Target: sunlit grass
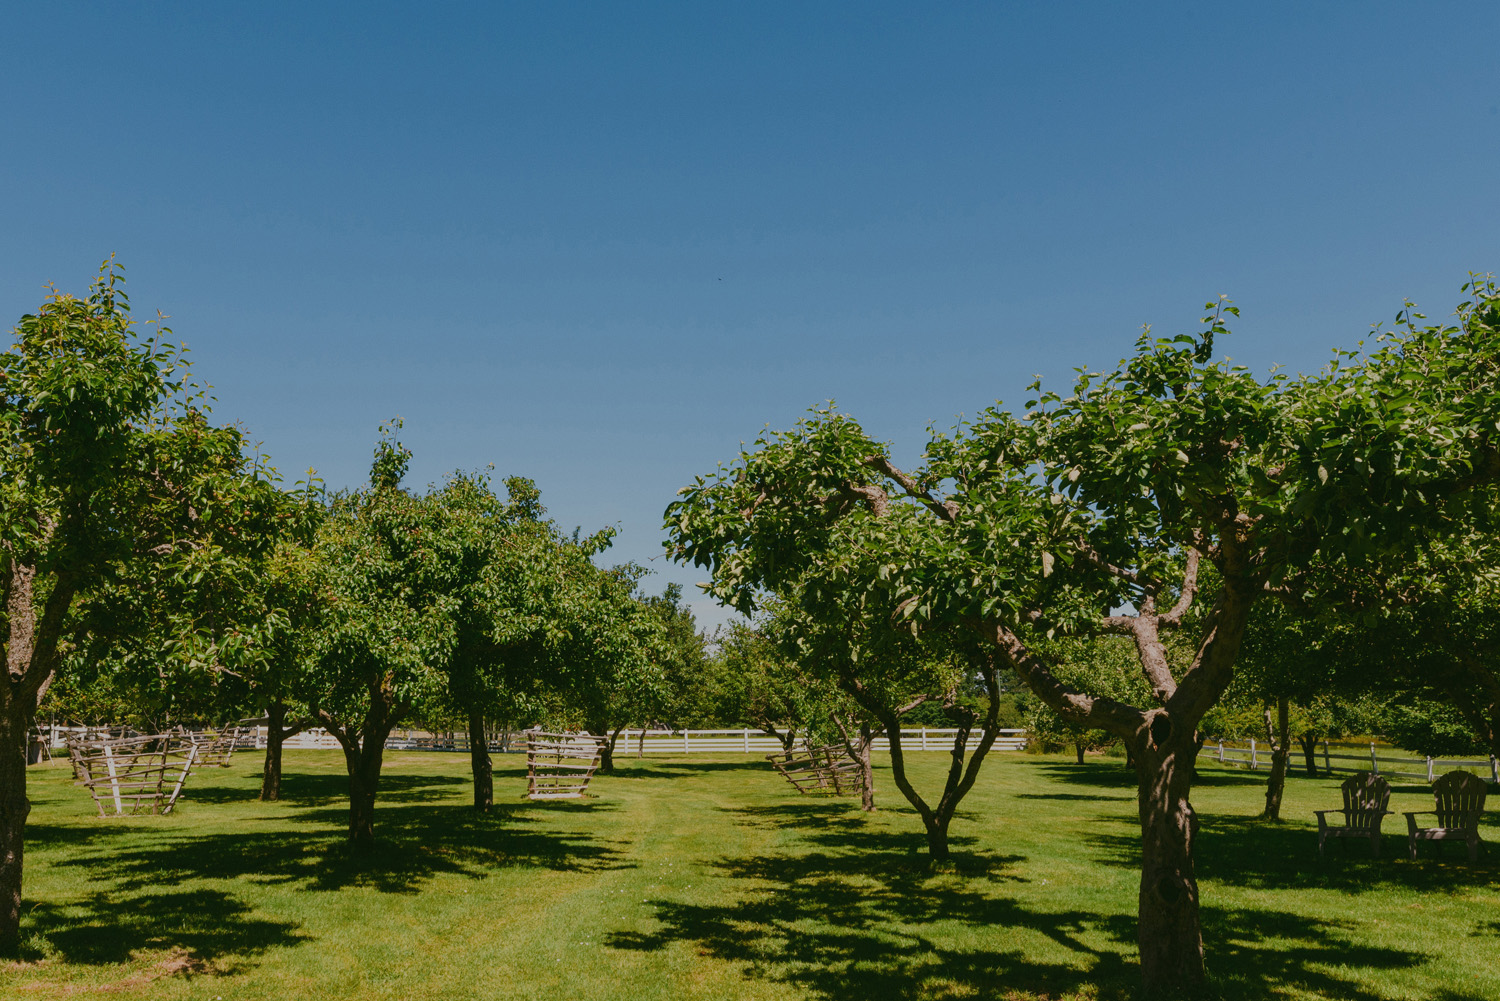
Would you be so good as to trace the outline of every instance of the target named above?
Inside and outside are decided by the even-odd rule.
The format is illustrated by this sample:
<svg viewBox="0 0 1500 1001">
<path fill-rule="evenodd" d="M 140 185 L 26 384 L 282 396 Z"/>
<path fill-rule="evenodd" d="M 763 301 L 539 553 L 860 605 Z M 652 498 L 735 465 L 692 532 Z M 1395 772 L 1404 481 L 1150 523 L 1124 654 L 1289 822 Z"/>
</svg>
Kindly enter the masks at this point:
<svg viewBox="0 0 1500 1001">
<path fill-rule="evenodd" d="M 0 997 L 74 996 L 103 988 L 112 997 L 440 999 L 1121 998 L 1133 996 L 1136 833 L 1133 784 L 1116 759 L 1085 764 L 1014 754 L 995 756 L 953 825 L 954 863 L 936 870 L 928 865 L 919 825 L 881 771 L 879 814 L 865 818 L 851 802 L 800 797 L 755 756 L 625 758 L 620 775 L 597 779 L 586 803 L 525 804 L 519 758 L 497 757 L 497 810 L 486 818 L 470 812 L 465 755 L 402 753 L 389 756 L 376 822 L 383 846 L 370 857 L 345 852 L 342 759 L 334 752 L 289 752 L 282 804 L 257 803 L 257 760 L 244 754 L 228 769 L 195 774 L 177 815 L 101 821 L 64 764 L 34 768 L 28 842 L 24 962 L 0 968 Z M 1199 860 L 1208 954 L 1215 985 L 1226 997 L 1489 999 L 1500 997 L 1500 849 L 1469 865 L 1459 847 L 1409 863 L 1398 815 L 1378 862 L 1362 844 L 1318 861 L 1310 810 L 1338 802 L 1335 782 L 1293 778 L 1280 826 L 1258 823 L 1262 774 L 1208 770 L 1194 796 L 1203 821 Z M 946 759 L 933 753 L 913 756 L 929 788 Z M 1424 808 L 1431 797 L 1417 789 L 1393 796 L 1395 810 Z"/>
</svg>

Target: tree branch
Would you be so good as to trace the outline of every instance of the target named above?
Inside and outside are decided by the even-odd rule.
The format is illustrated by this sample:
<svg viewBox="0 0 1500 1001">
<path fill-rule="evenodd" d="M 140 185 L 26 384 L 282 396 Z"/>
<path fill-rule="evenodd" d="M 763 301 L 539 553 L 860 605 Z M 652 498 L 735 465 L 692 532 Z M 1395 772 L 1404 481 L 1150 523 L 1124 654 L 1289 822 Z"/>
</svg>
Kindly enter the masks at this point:
<svg viewBox="0 0 1500 1001">
<path fill-rule="evenodd" d="M 986 623 L 981 633 L 1000 651 L 1003 658 L 1029 688 L 1056 712 L 1067 720 L 1106 730 L 1118 736 L 1130 738 L 1148 723 L 1146 714 L 1131 706 L 1109 699 L 1087 695 L 1059 681 L 1039 658 L 1027 648 L 1021 639 L 1003 625 Z"/>
<path fill-rule="evenodd" d="M 1170 611 L 1159 617 L 1159 624 L 1164 627 L 1175 627 L 1179 625 L 1187 611 L 1191 608 L 1197 592 L 1200 555 L 1197 549 L 1188 549 L 1181 591 L 1178 601 Z"/>
<path fill-rule="evenodd" d="M 952 500 L 940 501 L 928 490 L 924 488 L 911 476 L 897 467 L 885 455 L 873 455 L 863 460 L 863 464 L 881 472 L 899 484 L 907 495 L 919 501 L 943 521 L 950 523 L 954 522 L 960 509 L 958 504 Z"/>
</svg>

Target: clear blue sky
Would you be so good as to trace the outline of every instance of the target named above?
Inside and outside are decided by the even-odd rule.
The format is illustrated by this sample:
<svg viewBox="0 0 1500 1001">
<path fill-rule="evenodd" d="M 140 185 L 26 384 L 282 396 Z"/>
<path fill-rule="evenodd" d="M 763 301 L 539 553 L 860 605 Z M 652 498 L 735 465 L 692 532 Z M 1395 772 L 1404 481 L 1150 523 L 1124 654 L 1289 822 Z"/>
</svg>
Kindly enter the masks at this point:
<svg viewBox="0 0 1500 1001">
<path fill-rule="evenodd" d="M 217 417 L 242 422 L 290 475 L 314 465 L 333 487 L 362 483 L 380 420 L 400 414 L 418 481 L 488 464 L 537 479 L 551 512 L 566 526 L 620 525 L 616 556 L 645 561 L 659 553 L 661 511 L 679 486 L 735 454 L 739 443 L 832 397 L 913 459 L 925 427 L 1018 395 L 1034 372 L 1059 383 L 1074 365 L 1111 365 L 1147 321 L 1164 333 L 1193 325 L 1205 300 L 1227 292 L 1245 311 L 1225 351 L 1256 366 L 1312 367 L 1412 298 L 1446 314 L 1468 272 L 1500 269 L 1500 4 L 1461 4 L 380 4 L 5 4 L 0 23 L 0 316 L 7 324 L 39 303 L 45 283 L 78 292 L 110 251 L 125 262 L 138 315 L 164 310 L 218 394 Z M 653 587 L 703 576 L 656 560 Z"/>
</svg>

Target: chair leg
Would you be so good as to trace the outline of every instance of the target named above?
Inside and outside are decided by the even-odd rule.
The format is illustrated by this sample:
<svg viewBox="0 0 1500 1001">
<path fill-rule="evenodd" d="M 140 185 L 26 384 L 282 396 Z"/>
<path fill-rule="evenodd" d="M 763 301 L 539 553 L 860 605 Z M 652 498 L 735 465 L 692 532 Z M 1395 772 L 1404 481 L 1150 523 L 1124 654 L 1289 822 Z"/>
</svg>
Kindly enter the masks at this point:
<svg viewBox="0 0 1500 1001">
<path fill-rule="evenodd" d="M 1372 834 L 1370 838 L 1372 845 L 1372 858 L 1380 859 L 1381 839 L 1378 834 Z"/>
<path fill-rule="evenodd" d="M 1326 831 L 1319 831 L 1318 848 L 1318 853 L 1320 858 L 1325 857 Z"/>
<path fill-rule="evenodd" d="M 1417 840 L 1414 836 L 1409 836 L 1409 852 L 1411 861 L 1415 861 L 1418 859 Z"/>
<path fill-rule="evenodd" d="M 1467 843 L 1469 859 L 1470 863 L 1476 863 L 1478 859 L 1478 839 L 1477 834 L 1473 834 L 1466 839 Z"/>
</svg>

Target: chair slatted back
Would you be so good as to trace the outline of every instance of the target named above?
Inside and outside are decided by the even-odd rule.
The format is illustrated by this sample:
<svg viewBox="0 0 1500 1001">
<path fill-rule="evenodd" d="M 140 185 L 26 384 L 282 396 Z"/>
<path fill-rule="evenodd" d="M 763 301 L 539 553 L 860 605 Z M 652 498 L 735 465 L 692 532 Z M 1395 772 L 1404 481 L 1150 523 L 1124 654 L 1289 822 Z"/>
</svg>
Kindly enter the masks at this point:
<svg viewBox="0 0 1500 1001">
<path fill-rule="evenodd" d="M 1455 770 L 1443 775 L 1434 782 L 1433 789 L 1436 801 L 1437 825 L 1442 828 L 1463 828 L 1469 826 L 1483 809 L 1489 785 L 1478 776 L 1467 771 Z"/>
<path fill-rule="evenodd" d="M 1390 785 L 1383 777 L 1360 771 L 1341 784 L 1347 826 L 1361 830 L 1372 830 L 1377 820 L 1387 808 L 1390 795 Z"/>
</svg>

